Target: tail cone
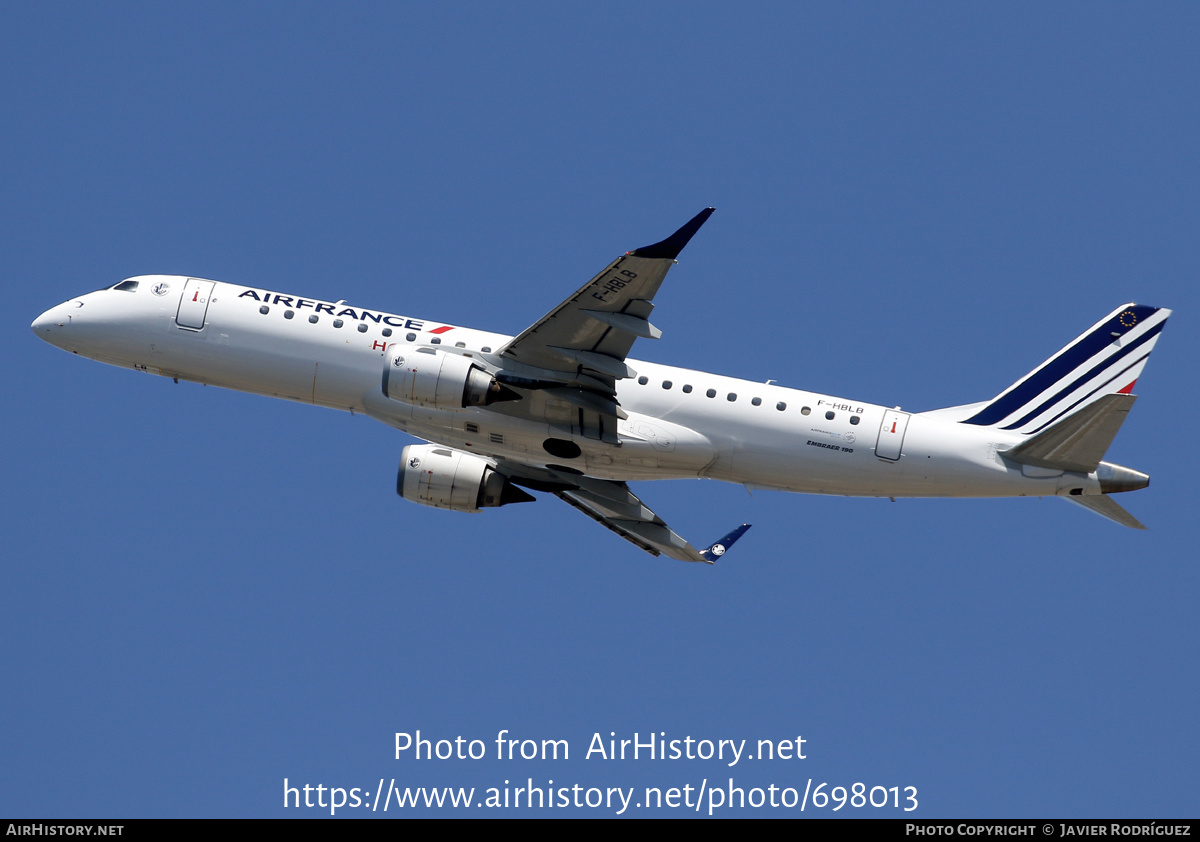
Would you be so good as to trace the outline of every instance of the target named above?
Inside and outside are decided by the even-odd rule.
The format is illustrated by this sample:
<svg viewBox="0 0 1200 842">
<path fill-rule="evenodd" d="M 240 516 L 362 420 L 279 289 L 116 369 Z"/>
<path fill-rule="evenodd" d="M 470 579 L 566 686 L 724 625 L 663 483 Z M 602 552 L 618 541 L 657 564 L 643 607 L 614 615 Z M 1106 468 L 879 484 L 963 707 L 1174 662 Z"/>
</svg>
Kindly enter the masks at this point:
<svg viewBox="0 0 1200 842">
<path fill-rule="evenodd" d="M 1107 494 L 1138 490 L 1149 486 L 1149 476 L 1144 473 L 1106 462 L 1101 462 L 1096 471 L 1102 493 Z"/>
</svg>

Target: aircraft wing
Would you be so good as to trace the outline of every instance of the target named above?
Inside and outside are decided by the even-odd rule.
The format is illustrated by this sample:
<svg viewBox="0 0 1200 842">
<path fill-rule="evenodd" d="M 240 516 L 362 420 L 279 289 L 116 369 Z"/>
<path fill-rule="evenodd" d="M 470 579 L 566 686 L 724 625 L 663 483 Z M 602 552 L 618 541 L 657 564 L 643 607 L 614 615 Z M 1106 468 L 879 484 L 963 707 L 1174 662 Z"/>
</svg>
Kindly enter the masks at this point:
<svg viewBox="0 0 1200 842">
<path fill-rule="evenodd" d="M 570 297 L 496 352 L 507 368 L 500 382 L 511 388 L 533 390 L 556 389 L 555 397 L 578 406 L 578 434 L 616 443 L 616 420 L 624 414 L 617 409 L 615 381 L 637 375 L 624 361 L 637 337 L 658 338 L 662 333 L 649 322 L 653 298 L 678 254 L 715 209 L 705 208 L 666 240 L 623 254 Z M 503 410 L 513 412 L 516 407 L 506 406 Z"/>
<path fill-rule="evenodd" d="M 597 479 L 550 469 L 542 469 L 505 463 L 504 471 L 515 484 L 543 491 L 549 491 L 628 541 L 654 556 L 665 555 L 676 560 L 712 563 L 751 527 L 744 523 L 703 550 L 698 550 L 685 539 L 678 535 L 622 482 Z"/>
<path fill-rule="evenodd" d="M 625 483 L 597 480 L 583 487 L 555 492 L 557 496 L 633 544 L 655 556 L 662 554 L 683 561 L 709 561 L 687 541 L 672 530 L 630 490 Z"/>
</svg>

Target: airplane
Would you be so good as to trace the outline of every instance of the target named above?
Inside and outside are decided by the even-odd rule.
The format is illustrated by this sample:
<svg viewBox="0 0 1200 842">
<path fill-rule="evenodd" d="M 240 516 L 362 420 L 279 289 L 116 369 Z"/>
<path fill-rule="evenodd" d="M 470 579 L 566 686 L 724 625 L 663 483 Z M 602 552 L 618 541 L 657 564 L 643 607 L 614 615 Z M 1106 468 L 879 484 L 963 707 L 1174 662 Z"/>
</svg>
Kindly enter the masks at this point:
<svg viewBox="0 0 1200 842">
<path fill-rule="evenodd" d="M 35 336 L 72 353 L 134 370 L 364 414 L 426 441 L 402 448 L 396 492 L 409 502 L 466 513 L 534 500 L 529 491 L 551 493 L 651 555 L 712 564 L 750 528 L 745 523 L 701 550 L 676 533 L 629 488 L 628 481 L 676 478 L 710 478 L 762 489 L 866 497 L 1060 497 L 1130 528 L 1146 528 L 1109 495 L 1147 487 L 1149 475 L 1102 460 L 1134 401 L 1134 388 L 1171 310 L 1125 303 L 991 400 L 923 412 L 915 412 L 628 358 L 634 341 L 663 335 L 650 321 L 654 297 L 678 255 L 714 211 L 707 207 L 665 240 L 624 253 L 563 302 L 515 337 L 265 289 L 184 276 L 152 275 L 133 277 L 50 308 L 31 324 Z"/>
</svg>

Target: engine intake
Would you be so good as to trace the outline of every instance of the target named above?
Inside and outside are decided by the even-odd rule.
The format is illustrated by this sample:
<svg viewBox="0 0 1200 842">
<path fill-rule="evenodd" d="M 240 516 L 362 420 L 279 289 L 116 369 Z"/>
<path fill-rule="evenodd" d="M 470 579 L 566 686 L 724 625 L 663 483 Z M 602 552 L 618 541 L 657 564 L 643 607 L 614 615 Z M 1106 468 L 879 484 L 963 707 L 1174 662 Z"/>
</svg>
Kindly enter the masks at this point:
<svg viewBox="0 0 1200 842">
<path fill-rule="evenodd" d="M 390 399 L 419 406 L 447 410 L 455 410 L 488 405 L 495 402 L 520 398 L 518 394 L 498 383 L 495 378 L 465 356 L 424 347 L 396 346 L 388 352 L 382 378 L 382 392 Z"/>
<path fill-rule="evenodd" d="M 479 512 L 482 508 L 503 506 L 512 503 L 532 501 L 536 499 L 511 483 L 507 477 L 497 471 L 488 460 L 477 456 L 437 445 L 409 445 L 402 450 L 397 482 L 397 493 L 404 499 L 427 506 L 465 512 Z"/>
</svg>

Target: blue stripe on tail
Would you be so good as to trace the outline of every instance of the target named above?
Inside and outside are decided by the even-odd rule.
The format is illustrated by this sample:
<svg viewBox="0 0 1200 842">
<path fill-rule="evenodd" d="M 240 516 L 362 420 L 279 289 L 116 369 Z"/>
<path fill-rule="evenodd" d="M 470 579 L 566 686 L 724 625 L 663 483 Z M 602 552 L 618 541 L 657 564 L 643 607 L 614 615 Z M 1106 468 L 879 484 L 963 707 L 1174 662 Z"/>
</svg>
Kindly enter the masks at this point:
<svg viewBox="0 0 1200 842">
<path fill-rule="evenodd" d="M 984 426 L 995 425 L 1029 405 L 1100 353 L 1110 347 L 1114 340 L 1126 334 L 1156 314 L 1160 308 L 1131 304 L 1121 309 L 1066 348 L 1020 383 L 962 423 Z M 1115 355 L 1099 363 L 1084 376 L 1074 380 L 1071 386 L 1056 391 L 1055 397 L 1040 404 L 1042 411 L 1067 395 L 1071 390 L 1130 352 L 1139 345 L 1157 335 L 1164 323 L 1160 324 Z M 1018 426 L 1030 417 L 1036 417 L 1036 411 L 1013 426 Z"/>
</svg>

